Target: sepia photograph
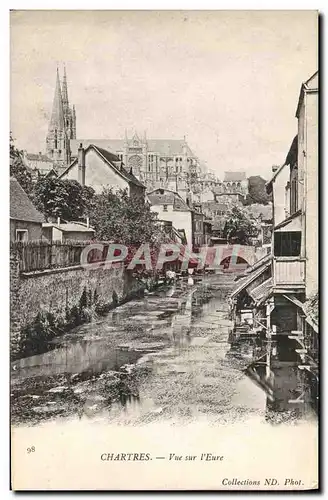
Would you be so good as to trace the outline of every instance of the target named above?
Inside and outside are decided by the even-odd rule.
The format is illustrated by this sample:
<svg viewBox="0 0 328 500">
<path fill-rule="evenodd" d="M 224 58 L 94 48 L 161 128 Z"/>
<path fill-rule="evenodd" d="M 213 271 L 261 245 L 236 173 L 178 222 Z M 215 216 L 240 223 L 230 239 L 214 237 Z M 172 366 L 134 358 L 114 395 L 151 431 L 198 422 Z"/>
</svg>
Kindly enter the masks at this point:
<svg viewBox="0 0 328 500">
<path fill-rule="evenodd" d="M 302 491 L 319 489 L 319 261 L 319 11 L 313 10 L 14 10 L 10 11 L 10 177 L 7 184 L 10 191 L 10 391 L 11 489 L 15 491 Z"/>
</svg>

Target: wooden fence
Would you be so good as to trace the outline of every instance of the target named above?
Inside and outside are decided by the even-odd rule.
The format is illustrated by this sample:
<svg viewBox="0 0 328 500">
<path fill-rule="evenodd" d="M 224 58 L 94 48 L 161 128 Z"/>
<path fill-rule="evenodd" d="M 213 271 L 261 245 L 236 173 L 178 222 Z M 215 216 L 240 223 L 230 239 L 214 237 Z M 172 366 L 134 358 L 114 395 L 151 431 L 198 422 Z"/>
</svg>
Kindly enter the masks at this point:
<svg viewBox="0 0 328 500">
<path fill-rule="evenodd" d="M 16 253 L 19 261 L 19 267 L 21 272 L 28 272 L 39 271 L 48 269 L 63 268 L 80 265 L 81 263 L 81 254 L 83 250 L 90 242 L 63 242 L 65 243 L 55 242 L 52 243 L 40 241 L 34 242 L 17 242 L 11 243 L 10 254 Z M 108 248 L 104 247 L 104 251 L 91 250 L 88 255 L 88 263 L 105 260 Z"/>
<path fill-rule="evenodd" d="M 80 265 L 88 263 L 105 262 L 107 258 L 109 247 L 112 242 L 77 241 L 55 242 L 50 242 L 41 241 L 12 242 L 10 246 L 10 252 L 11 256 L 16 255 L 19 262 L 19 270 L 24 273 L 52 269 L 66 268 Z M 181 266 L 181 262 L 177 260 L 165 262 L 163 266 L 163 274 L 168 270 L 173 270 L 178 271 Z M 81 262 L 81 255 L 83 250 L 90 244 L 98 244 L 102 245 L 102 250 L 94 249 L 90 249 L 87 253 L 87 262 Z M 125 268 L 129 265 L 138 247 L 128 247 L 128 254 L 124 260 Z M 157 261 L 159 248 L 151 250 L 151 254 L 152 264 L 155 268 Z M 136 266 L 136 269 L 140 269 L 144 266 L 141 264 Z"/>
</svg>

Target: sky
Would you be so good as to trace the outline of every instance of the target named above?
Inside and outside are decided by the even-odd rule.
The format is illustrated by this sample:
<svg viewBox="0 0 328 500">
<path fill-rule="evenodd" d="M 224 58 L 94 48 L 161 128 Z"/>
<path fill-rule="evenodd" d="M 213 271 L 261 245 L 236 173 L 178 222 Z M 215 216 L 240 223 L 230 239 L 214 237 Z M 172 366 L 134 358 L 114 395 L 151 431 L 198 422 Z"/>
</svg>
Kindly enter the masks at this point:
<svg viewBox="0 0 328 500">
<path fill-rule="evenodd" d="M 221 177 L 226 170 L 246 171 L 248 175 L 260 175 L 270 179 L 272 166 L 282 164 L 298 128 L 295 114 L 301 85 L 318 69 L 317 11 L 54 11 L 16 11 L 11 13 L 11 114 L 10 125 L 17 147 L 32 152 L 44 151 L 54 92 L 57 64 L 61 74 L 65 62 L 68 81 L 69 101 L 76 106 L 78 139 L 124 138 L 126 128 L 130 137 L 136 130 L 141 136 L 146 132 L 148 138 L 187 139 L 188 144 L 204 165 Z"/>
</svg>

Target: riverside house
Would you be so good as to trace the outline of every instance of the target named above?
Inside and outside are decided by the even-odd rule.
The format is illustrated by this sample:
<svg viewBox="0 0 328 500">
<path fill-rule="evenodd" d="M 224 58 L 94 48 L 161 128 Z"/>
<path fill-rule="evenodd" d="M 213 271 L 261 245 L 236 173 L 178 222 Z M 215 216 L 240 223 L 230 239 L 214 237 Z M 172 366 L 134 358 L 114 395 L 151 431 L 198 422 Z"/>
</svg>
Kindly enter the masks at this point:
<svg viewBox="0 0 328 500">
<path fill-rule="evenodd" d="M 145 187 L 135 176 L 131 170 L 127 171 L 124 167 L 123 163 L 117 155 L 107 150 L 91 144 L 85 149 L 81 142 L 78 152 L 78 156 L 60 176 L 63 179 L 77 180 L 82 186 L 86 185 L 92 187 L 96 193 L 100 193 L 105 188 L 111 188 L 115 191 L 126 189 L 130 197 L 138 196 L 144 198 L 145 196 Z"/>
<path fill-rule="evenodd" d="M 232 294 L 232 312 L 237 325 L 242 323 L 245 331 L 252 329 L 253 333 L 263 332 L 269 339 L 275 336 L 286 336 L 290 339 L 295 340 L 296 350 L 300 358 L 299 368 L 309 372 L 310 377 L 317 380 L 318 340 L 319 333 L 318 320 L 318 152 L 318 71 L 301 86 L 296 113 L 298 132 L 293 140 L 283 165 L 274 168 L 273 176 L 267 185 L 267 192 L 273 196 L 273 231 L 270 255 L 248 270 Z"/>
<path fill-rule="evenodd" d="M 42 233 L 42 224 L 45 220 L 43 215 L 36 209 L 26 193 L 15 178 L 11 176 L 10 181 L 10 242 L 19 241 L 23 241 L 40 240 Z"/>
</svg>

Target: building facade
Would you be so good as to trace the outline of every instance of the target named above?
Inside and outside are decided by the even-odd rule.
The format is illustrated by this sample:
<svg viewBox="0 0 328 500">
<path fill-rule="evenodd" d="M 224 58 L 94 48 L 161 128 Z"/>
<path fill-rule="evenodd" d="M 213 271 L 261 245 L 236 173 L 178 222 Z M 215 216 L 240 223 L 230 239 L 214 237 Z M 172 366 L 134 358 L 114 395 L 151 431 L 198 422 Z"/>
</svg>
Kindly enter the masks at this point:
<svg viewBox="0 0 328 500">
<path fill-rule="evenodd" d="M 149 139 L 144 135 L 141 139 L 136 132 L 131 139 L 126 134 L 124 139 L 120 140 L 109 139 L 97 140 L 70 140 L 71 159 L 77 156 L 78 144 L 82 142 L 84 147 L 88 147 L 91 144 L 107 150 L 117 155 L 124 165 L 127 170 L 132 172 L 142 183 L 146 185 L 148 192 L 161 187 L 178 192 L 186 200 L 193 184 L 200 175 L 201 169 L 197 158 L 188 145 L 185 139 L 181 140 L 161 139 Z"/>
<path fill-rule="evenodd" d="M 44 216 L 36 209 L 26 193 L 15 178 L 11 177 L 10 180 L 10 242 L 18 241 L 23 242 L 36 240 L 40 240 L 42 236 L 42 224 L 45 220 Z"/>
<path fill-rule="evenodd" d="M 246 172 L 242 171 L 227 171 L 224 173 L 224 177 L 222 181 L 218 181 L 216 185 L 215 190 L 216 194 L 229 195 L 236 195 L 238 194 L 244 197 L 248 194 L 248 182 Z"/>
<path fill-rule="evenodd" d="M 67 223 L 61 222 L 59 218 L 56 223 L 44 223 L 42 226 L 42 240 L 50 242 L 60 242 L 62 243 L 68 241 L 88 241 L 93 240 L 95 234 L 95 230 L 89 226 L 89 220 L 85 224 L 81 222 L 71 222 Z"/>
<path fill-rule="evenodd" d="M 122 162 L 118 156 L 104 149 L 91 144 L 85 149 L 81 143 L 78 152 L 78 156 L 60 176 L 61 179 L 74 180 L 78 181 L 82 186 L 86 185 L 92 187 L 96 193 L 100 194 L 105 187 L 115 191 L 126 190 L 130 197 L 137 196 L 144 198 L 145 194 L 145 186 L 130 172 L 125 169 Z"/>
<path fill-rule="evenodd" d="M 235 321 L 235 330 L 241 329 L 255 335 L 260 332 L 270 341 L 279 338 L 288 343 L 294 354 L 297 374 L 300 379 L 307 378 L 316 400 L 318 387 L 318 352 L 319 346 L 318 301 L 318 138 L 318 71 L 302 84 L 296 114 L 298 125 L 298 132 L 291 145 L 283 165 L 278 168 L 274 167 L 274 174 L 267 186 L 267 192 L 273 196 L 273 219 L 271 253 L 248 270 L 231 296 L 233 317 Z M 305 395 L 301 390 L 299 395 L 287 401 L 296 407 L 306 401 Z M 268 370 L 265 375 L 265 382 L 269 378 Z"/>
<path fill-rule="evenodd" d="M 151 211 L 156 212 L 159 220 L 171 222 L 173 227 L 185 240 L 189 249 L 192 250 L 194 241 L 193 228 L 194 228 L 192 210 L 186 203 L 178 193 L 173 191 L 162 188 L 154 190 L 146 195 L 151 206 Z"/>
</svg>

